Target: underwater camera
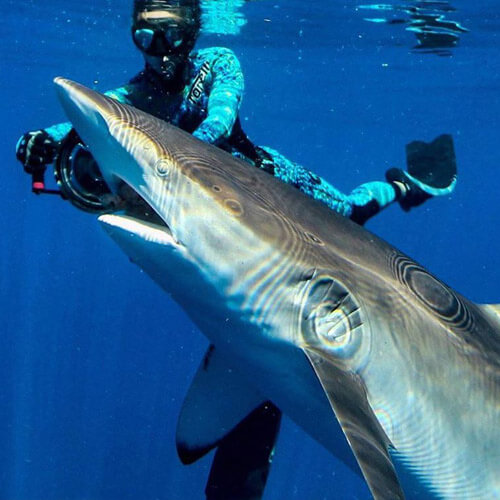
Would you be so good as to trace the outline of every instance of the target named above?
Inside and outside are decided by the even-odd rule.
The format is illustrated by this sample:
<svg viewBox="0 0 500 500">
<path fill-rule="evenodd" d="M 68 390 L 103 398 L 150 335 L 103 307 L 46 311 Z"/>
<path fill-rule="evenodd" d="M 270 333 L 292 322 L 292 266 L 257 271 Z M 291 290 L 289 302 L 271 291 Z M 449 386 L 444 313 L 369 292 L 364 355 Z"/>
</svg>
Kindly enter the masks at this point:
<svg viewBox="0 0 500 500">
<path fill-rule="evenodd" d="M 102 213 L 112 211 L 116 209 L 115 197 L 105 183 L 98 165 L 88 149 L 73 128 L 63 142 L 54 165 L 55 178 L 60 190 L 60 195 L 79 209 L 93 213 Z"/>
</svg>

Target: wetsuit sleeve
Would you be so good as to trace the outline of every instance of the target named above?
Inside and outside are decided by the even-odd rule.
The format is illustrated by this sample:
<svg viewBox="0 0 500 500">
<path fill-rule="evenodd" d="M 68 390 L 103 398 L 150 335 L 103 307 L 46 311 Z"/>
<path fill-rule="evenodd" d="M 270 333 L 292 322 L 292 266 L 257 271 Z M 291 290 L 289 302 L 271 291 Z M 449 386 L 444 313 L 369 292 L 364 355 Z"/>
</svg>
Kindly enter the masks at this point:
<svg viewBox="0 0 500 500">
<path fill-rule="evenodd" d="M 222 139 L 229 137 L 238 115 L 244 89 L 244 78 L 239 61 L 234 53 L 229 49 L 221 48 L 223 49 L 214 49 L 218 52 L 211 68 L 212 84 L 208 98 L 207 117 L 193 133 L 194 136 L 206 142 L 212 143 L 216 143 Z"/>
<path fill-rule="evenodd" d="M 70 122 L 65 122 L 56 124 L 44 129 L 55 141 L 59 142 L 64 139 L 67 134 L 69 133 L 73 126 Z M 126 85 L 106 92 L 104 94 L 116 100 L 121 103 L 130 104 L 129 96 L 133 91 L 133 85 Z"/>
</svg>

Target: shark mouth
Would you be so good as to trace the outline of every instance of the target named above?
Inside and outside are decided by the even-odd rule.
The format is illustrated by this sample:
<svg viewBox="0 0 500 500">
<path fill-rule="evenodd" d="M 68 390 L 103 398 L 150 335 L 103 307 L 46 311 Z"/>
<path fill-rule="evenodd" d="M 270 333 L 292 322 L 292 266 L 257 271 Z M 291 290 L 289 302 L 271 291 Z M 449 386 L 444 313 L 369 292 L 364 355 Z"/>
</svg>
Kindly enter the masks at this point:
<svg viewBox="0 0 500 500">
<path fill-rule="evenodd" d="M 127 234 L 132 237 L 138 237 L 138 241 L 143 240 L 166 247 L 181 249 L 183 245 L 175 239 L 169 227 L 148 203 L 131 187 L 127 183 L 120 181 L 117 186 L 114 198 L 114 209 L 101 214 L 98 219 L 108 233 L 113 237 L 123 238 L 122 234 Z"/>
<path fill-rule="evenodd" d="M 110 194 L 113 198 L 111 203 L 112 209 L 106 211 L 99 216 L 98 219 L 110 235 L 126 232 L 130 235 L 135 235 L 141 239 L 151 242 L 166 246 L 180 248 L 182 246 L 174 237 L 169 227 L 165 222 L 140 194 L 135 191 L 132 187 L 122 180 L 118 180 L 114 190 L 115 194 Z"/>
<path fill-rule="evenodd" d="M 170 230 L 165 222 L 150 205 L 146 202 L 142 196 L 138 193 L 129 185 L 123 181 L 120 181 L 117 187 L 117 195 L 118 203 L 117 208 L 114 212 L 120 211 L 127 216 L 148 223 L 148 224 L 158 226 L 169 231 L 170 233 Z"/>
</svg>

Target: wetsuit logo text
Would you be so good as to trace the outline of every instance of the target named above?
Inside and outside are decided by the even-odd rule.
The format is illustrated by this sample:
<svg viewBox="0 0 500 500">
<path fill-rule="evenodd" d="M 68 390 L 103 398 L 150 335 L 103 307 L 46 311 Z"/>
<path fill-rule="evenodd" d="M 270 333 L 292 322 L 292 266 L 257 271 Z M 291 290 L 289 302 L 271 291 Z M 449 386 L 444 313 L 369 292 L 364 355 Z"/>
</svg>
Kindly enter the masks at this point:
<svg viewBox="0 0 500 500">
<path fill-rule="evenodd" d="M 196 104 L 198 100 L 202 97 L 203 93 L 203 85 L 206 78 L 210 70 L 210 64 L 206 60 L 201 67 L 199 72 L 194 81 L 188 95 L 188 99 L 192 104 Z"/>
</svg>

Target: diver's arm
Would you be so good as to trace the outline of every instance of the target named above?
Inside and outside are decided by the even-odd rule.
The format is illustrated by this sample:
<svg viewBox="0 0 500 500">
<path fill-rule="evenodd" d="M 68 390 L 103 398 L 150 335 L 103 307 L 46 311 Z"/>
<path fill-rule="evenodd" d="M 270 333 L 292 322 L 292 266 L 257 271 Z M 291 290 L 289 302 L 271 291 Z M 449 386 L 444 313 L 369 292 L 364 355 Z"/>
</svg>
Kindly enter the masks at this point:
<svg viewBox="0 0 500 500">
<path fill-rule="evenodd" d="M 207 117 L 193 133 L 194 136 L 208 143 L 216 143 L 220 140 L 229 137 L 238 115 L 244 89 L 244 79 L 240 64 L 236 56 L 230 49 L 224 48 L 215 48 L 216 53 L 216 57 L 211 66 L 211 75 L 212 79 L 211 88 L 208 100 Z"/>
<path fill-rule="evenodd" d="M 44 129 L 47 134 L 56 142 L 60 143 L 67 135 L 73 127 L 70 122 L 64 122 L 62 123 L 56 124 Z M 128 96 L 132 93 L 133 89 L 133 85 L 125 85 L 105 92 L 105 96 L 106 95 L 112 98 L 121 103 L 130 104 Z"/>
</svg>

